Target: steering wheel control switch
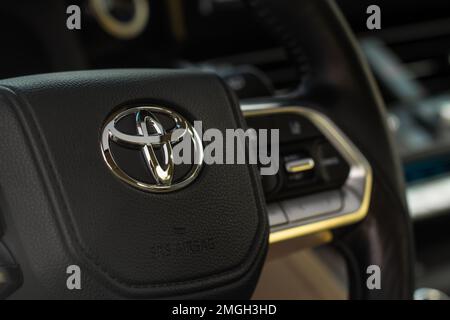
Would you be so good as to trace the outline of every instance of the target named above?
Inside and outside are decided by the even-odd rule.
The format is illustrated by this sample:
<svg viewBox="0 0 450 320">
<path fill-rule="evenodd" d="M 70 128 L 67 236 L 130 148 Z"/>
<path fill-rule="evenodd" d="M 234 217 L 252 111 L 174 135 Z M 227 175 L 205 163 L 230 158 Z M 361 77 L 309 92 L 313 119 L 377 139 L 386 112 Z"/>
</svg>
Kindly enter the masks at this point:
<svg viewBox="0 0 450 320">
<path fill-rule="evenodd" d="M 341 154 L 328 140 L 311 119 L 302 115 L 290 112 L 273 114 L 267 114 L 263 112 L 252 113 L 247 115 L 247 124 L 253 129 L 279 129 L 280 135 L 280 159 L 282 168 L 277 175 L 262 178 L 267 200 L 271 201 L 309 194 L 321 191 L 339 188 L 343 186 L 349 175 L 350 167 Z"/>
<path fill-rule="evenodd" d="M 264 108 L 252 108 L 252 105 L 243 106 L 248 126 L 257 129 L 280 129 L 280 157 L 283 169 L 271 180 L 277 181 L 277 187 L 265 188 L 271 232 L 270 241 L 272 243 L 332 229 L 361 220 L 367 213 L 372 185 L 371 169 L 367 161 L 357 149 L 335 125 L 324 115 L 312 109 L 301 107 L 292 107 L 268 106 Z M 271 177 L 264 177 L 265 181 Z"/>
<path fill-rule="evenodd" d="M 278 203 L 271 203 L 273 204 L 269 204 L 267 209 L 269 221 L 269 225 L 272 226 L 277 226 L 282 225 L 288 223 L 288 220 L 286 215 L 283 210 Z"/>
<path fill-rule="evenodd" d="M 343 184 L 347 178 L 350 169 L 348 164 L 330 142 L 322 142 L 317 145 L 316 149 L 316 153 L 320 166 L 321 175 L 324 180 L 325 181 L 330 184 L 336 183 L 337 184 Z"/>
<path fill-rule="evenodd" d="M 315 168 L 315 163 L 313 159 L 311 158 L 304 158 L 302 159 L 293 159 L 287 162 L 285 160 L 285 168 L 288 173 L 296 173 L 309 171 Z"/>
<path fill-rule="evenodd" d="M 307 221 L 309 219 L 313 219 L 321 215 L 339 211 L 343 205 L 343 200 L 340 191 L 336 190 L 328 191 L 305 196 L 298 198 L 291 199 L 281 202 L 281 205 L 288 218 L 289 222 Z"/>
<path fill-rule="evenodd" d="M 315 164 L 315 160 L 307 154 L 303 153 L 294 153 L 296 154 L 283 155 L 284 167 L 285 183 L 285 187 L 292 189 L 301 184 L 304 186 L 311 185 L 314 183 L 316 176 Z"/>
</svg>

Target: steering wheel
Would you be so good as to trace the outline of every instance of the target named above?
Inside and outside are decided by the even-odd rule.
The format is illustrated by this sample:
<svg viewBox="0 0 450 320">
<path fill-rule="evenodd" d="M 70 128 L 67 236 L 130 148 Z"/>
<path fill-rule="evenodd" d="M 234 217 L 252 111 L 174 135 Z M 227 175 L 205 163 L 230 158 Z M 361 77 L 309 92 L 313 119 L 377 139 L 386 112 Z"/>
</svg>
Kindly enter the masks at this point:
<svg viewBox="0 0 450 320">
<path fill-rule="evenodd" d="M 245 128 L 246 124 L 241 107 L 231 92 L 216 75 L 194 71 L 152 70 L 140 69 L 72 72 L 30 76 L 0 81 L 1 128 L 0 151 L 1 236 L 0 251 L 1 297 L 50 299 L 181 298 L 250 298 L 259 277 L 269 244 L 274 238 L 268 223 L 266 203 L 258 171 L 254 165 L 206 165 L 187 170 L 188 182 L 170 191 L 179 169 L 166 160 L 172 149 L 162 118 L 169 118 L 185 134 L 190 134 L 195 147 L 199 148 L 191 125 L 194 120 L 201 120 L 204 128 L 214 128 L 224 131 L 229 128 Z M 411 233 L 400 166 L 388 132 L 383 103 L 370 72 L 342 15 L 332 0 L 248 0 L 250 7 L 277 36 L 301 68 L 308 63 L 308 75 L 297 92 L 287 97 L 258 101 L 281 113 L 296 106 L 299 113 L 321 115 L 315 119 L 332 122 L 333 133 L 347 137 L 342 147 L 354 148 L 370 167 L 365 173 L 364 193 L 370 196 L 360 209 L 358 217 L 344 220 L 337 224 L 321 223 L 322 229 L 310 228 L 310 234 L 325 230 L 333 232 L 333 244 L 343 252 L 347 260 L 350 274 L 350 297 L 357 299 L 410 299 L 413 291 L 412 248 Z M 382 287 L 372 291 L 366 284 L 367 268 L 372 265 L 380 266 Z M 110 128 L 131 114 L 139 133 L 133 137 L 126 123 L 122 128 L 122 135 Z M 141 160 L 133 160 L 133 148 L 142 151 L 155 181 L 139 181 L 138 177 L 148 174 Z M 157 159 L 149 140 L 162 146 L 166 159 Z M 78 271 L 78 281 L 70 276 Z M 108 144 L 118 142 L 116 150 Z M 133 172 L 121 172 L 124 166 Z M 151 116 L 156 112 L 160 121 Z"/>
</svg>

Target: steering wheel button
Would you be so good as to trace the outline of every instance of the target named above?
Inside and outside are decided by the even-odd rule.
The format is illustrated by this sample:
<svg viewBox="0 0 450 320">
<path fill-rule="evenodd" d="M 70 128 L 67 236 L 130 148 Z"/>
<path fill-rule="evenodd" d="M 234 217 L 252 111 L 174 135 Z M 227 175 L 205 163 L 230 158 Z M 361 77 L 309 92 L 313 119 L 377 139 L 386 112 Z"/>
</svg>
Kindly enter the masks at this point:
<svg viewBox="0 0 450 320">
<path fill-rule="evenodd" d="M 306 196 L 299 198 L 283 201 L 281 205 L 290 222 L 296 222 L 313 218 L 315 218 L 321 215 L 334 212 L 340 210 L 342 206 L 342 199 L 340 191 L 327 191 L 320 193 Z"/>
<path fill-rule="evenodd" d="M 343 183 L 347 178 L 350 170 L 349 166 L 342 157 L 329 142 L 325 142 L 318 145 L 317 150 L 317 155 L 319 159 L 319 164 L 324 180 L 330 182 L 335 182 L 339 181 Z"/>
<path fill-rule="evenodd" d="M 289 221 L 288 220 L 285 214 L 279 204 L 275 203 L 271 203 L 273 204 L 268 205 L 267 209 L 269 221 L 269 225 L 272 227 L 280 225 L 285 224 Z"/>
<path fill-rule="evenodd" d="M 285 168 L 288 173 L 296 173 L 303 172 L 311 170 L 315 167 L 315 163 L 313 159 L 311 158 L 303 158 L 305 159 L 301 159 L 290 161 L 285 163 Z"/>
<path fill-rule="evenodd" d="M 275 119 L 276 123 L 280 129 L 280 142 L 289 142 L 302 140 L 320 136 L 320 133 L 314 125 L 307 119 L 303 117 L 288 115 L 280 115 Z"/>
<path fill-rule="evenodd" d="M 278 114 L 276 115 L 251 117 L 246 119 L 248 126 L 255 129 L 278 129 L 279 131 L 280 143 L 285 143 L 296 142 L 321 136 L 321 134 L 317 128 L 306 118 L 290 114 Z"/>
</svg>

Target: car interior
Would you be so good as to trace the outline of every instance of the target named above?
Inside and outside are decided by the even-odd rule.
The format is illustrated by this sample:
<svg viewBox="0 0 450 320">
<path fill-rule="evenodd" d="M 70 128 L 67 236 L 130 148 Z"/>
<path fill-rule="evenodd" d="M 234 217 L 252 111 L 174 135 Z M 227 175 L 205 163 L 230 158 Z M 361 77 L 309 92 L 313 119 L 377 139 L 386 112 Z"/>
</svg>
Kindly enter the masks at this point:
<svg viewBox="0 0 450 320">
<path fill-rule="evenodd" d="M 119 299 L 390 300 L 446 300 L 450 296 L 450 51 L 450 2 L 443 0 L 79 0 L 0 1 L 0 131 L 0 299 Z M 212 128 L 222 132 L 231 129 L 278 130 L 279 144 L 267 147 L 279 155 L 279 171 L 272 175 L 260 174 L 268 163 L 238 164 L 195 164 L 185 168 L 172 163 L 175 127 L 190 137 L 193 153 L 202 159 L 212 140 L 201 142 L 194 121 L 202 121 L 203 131 Z M 381 25 L 370 29 L 368 19 L 378 7 Z M 73 270 L 82 272 L 71 287 Z"/>
</svg>

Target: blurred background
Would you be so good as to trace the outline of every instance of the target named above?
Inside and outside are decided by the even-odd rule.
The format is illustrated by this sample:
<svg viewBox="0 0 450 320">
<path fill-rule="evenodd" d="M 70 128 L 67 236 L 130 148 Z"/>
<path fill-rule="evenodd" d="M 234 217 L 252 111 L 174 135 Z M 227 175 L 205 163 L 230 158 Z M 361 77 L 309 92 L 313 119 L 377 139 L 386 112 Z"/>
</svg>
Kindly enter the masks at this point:
<svg viewBox="0 0 450 320">
<path fill-rule="evenodd" d="M 35 1 L 27 0 L 5 0 L 0 2 L 0 35 L 2 42 L 0 53 L 0 78 L 59 71 L 125 67 L 192 68 L 215 71 L 228 82 L 241 99 L 245 99 L 286 94 L 296 88 L 308 71 L 307 61 L 303 67 L 297 67 L 290 61 L 288 53 L 260 25 L 242 2 L 238 0 L 53 0 Z M 373 1 L 337 0 L 355 33 L 379 83 L 388 108 L 388 123 L 395 137 L 397 150 L 402 159 L 407 187 L 407 198 L 414 224 L 417 264 L 418 287 L 433 287 L 450 294 L 450 2 L 446 0 Z M 66 7 L 76 3 L 81 9 L 81 30 L 73 31 L 66 29 Z M 366 26 L 366 8 L 373 3 L 381 7 L 381 30 L 368 30 Z"/>
</svg>

